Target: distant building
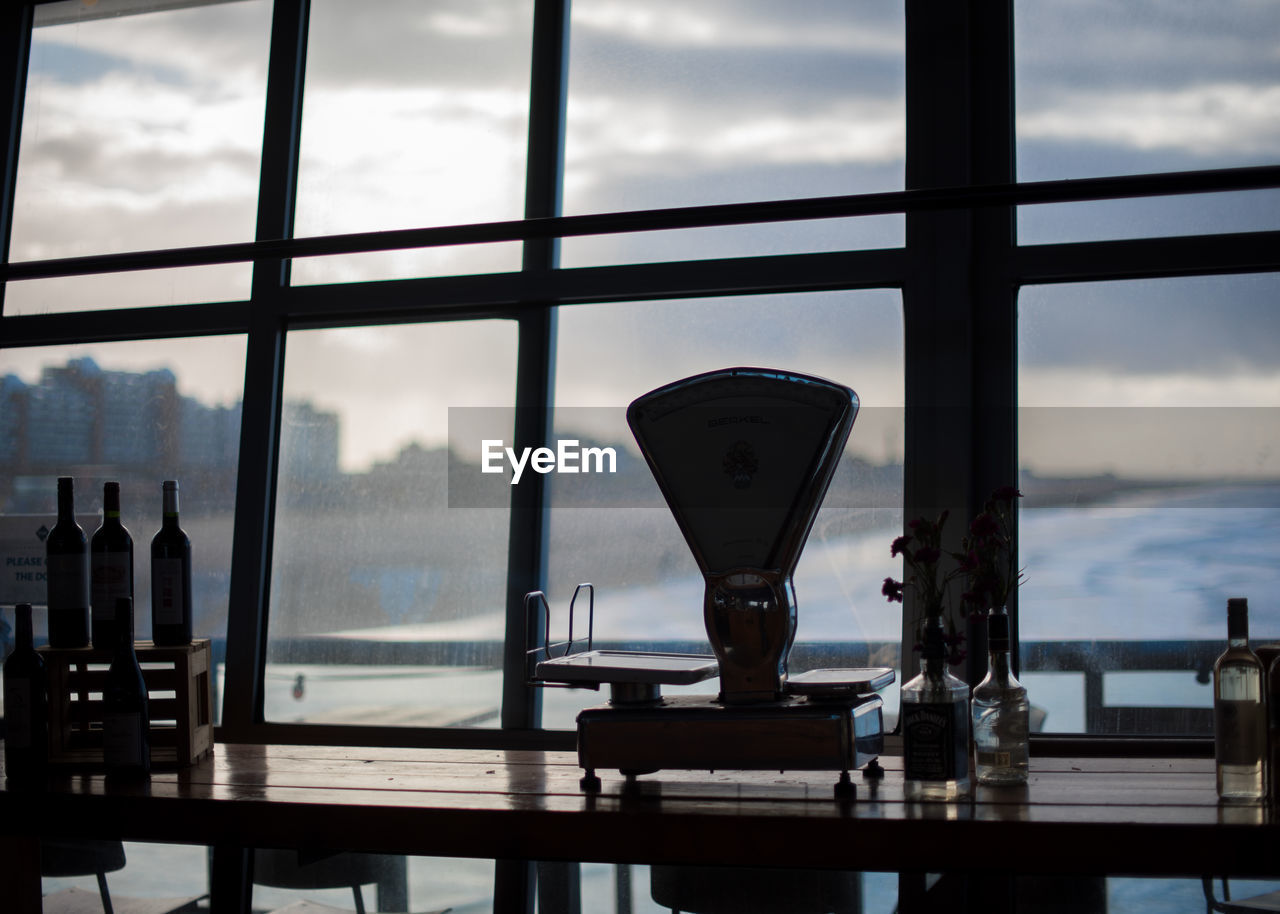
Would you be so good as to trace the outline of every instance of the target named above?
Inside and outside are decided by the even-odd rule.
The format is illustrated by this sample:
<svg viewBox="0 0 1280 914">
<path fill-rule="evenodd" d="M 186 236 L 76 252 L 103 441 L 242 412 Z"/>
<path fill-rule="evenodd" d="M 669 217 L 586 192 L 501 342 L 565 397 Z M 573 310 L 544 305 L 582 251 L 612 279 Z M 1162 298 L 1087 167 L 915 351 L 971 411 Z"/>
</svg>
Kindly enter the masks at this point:
<svg viewBox="0 0 1280 914">
<path fill-rule="evenodd" d="M 281 429 L 280 470 L 281 476 L 295 483 L 320 482 L 339 477 L 340 420 L 335 413 L 319 411 L 308 401 L 288 401 L 284 406 Z"/>
<path fill-rule="evenodd" d="M 0 480 L 8 481 L 0 495 L 0 507 L 15 494 L 16 479 L 48 476 L 90 467 L 108 467 L 118 475 L 152 479 L 173 474 L 198 472 L 234 482 L 240 447 L 241 406 L 210 406 L 178 392 L 175 372 L 165 368 L 144 372 L 104 370 L 91 358 L 83 357 L 43 370 L 38 384 L 27 384 L 15 375 L 0 377 Z M 304 483 L 339 478 L 340 421 L 336 414 L 319 410 L 307 401 L 286 403 L 282 425 L 282 476 Z"/>
</svg>

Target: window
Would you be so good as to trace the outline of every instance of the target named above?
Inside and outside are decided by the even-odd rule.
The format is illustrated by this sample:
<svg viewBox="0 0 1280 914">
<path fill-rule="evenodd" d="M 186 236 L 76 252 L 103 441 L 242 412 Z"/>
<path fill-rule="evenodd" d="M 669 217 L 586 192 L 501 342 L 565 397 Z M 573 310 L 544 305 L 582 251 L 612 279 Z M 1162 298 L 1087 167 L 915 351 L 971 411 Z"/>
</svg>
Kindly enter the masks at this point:
<svg viewBox="0 0 1280 914">
<path fill-rule="evenodd" d="M 1068 682 L 1046 725 L 1087 732 L 1086 708 L 1126 706 L 1137 654 L 1121 652 L 1098 683 L 1069 666 L 1070 642 L 1102 631 L 1065 632 L 1052 588 L 1075 586 L 1058 543 L 1090 510 L 1062 507 L 1064 481 L 1106 474 L 1122 441 L 1107 429 L 1118 396 L 1145 417 L 1169 419 L 1194 406 L 1201 428 L 1275 406 L 1275 356 L 1267 348 L 1279 247 L 1274 219 L 1280 145 L 1267 104 L 1278 88 L 1265 56 L 1275 27 L 1252 3 L 1226 16 L 1157 4 L 1102 10 L 1088 4 L 977 3 L 868 9 L 818 2 L 785 5 L 527 0 L 406 5 L 328 2 L 165 3 L 126 18 L 102 1 L 41 4 L 9 72 L 22 135 L 11 160 L 0 356 L 7 398 L 35 398 L 44 372 L 87 370 L 84 357 L 134 393 L 164 377 L 183 423 L 222 442 L 190 451 L 174 472 L 204 480 L 218 454 L 215 507 L 194 484 L 184 504 L 217 517 L 193 538 L 222 574 L 207 631 L 227 635 L 226 731 L 242 738 L 356 738 L 341 728 L 364 719 L 363 740 L 480 745 L 569 745 L 569 735 L 540 733 L 539 702 L 523 684 L 523 592 L 603 575 L 608 595 L 690 578 L 683 544 L 671 536 L 632 569 L 593 562 L 653 519 L 634 506 L 605 537 L 601 512 L 558 503 L 556 484 L 491 505 L 450 506 L 418 524 L 387 508 L 390 537 L 419 543 L 392 557 L 378 543 L 389 531 L 343 523 L 344 513 L 399 476 L 427 503 L 438 495 L 453 409 L 496 410 L 514 447 L 532 446 L 597 410 L 616 422 L 637 394 L 698 369 L 751 361 L 828 375 L 859 390 L 863 408 L 845 457 L 860 492 L 812 539 L 795 586 L 815 643 L 912 665 L 908 630 L 874 592 L 889 566 L 887 533 L 916 512 L 971 509 L 984 493 L 1025 473 L 1023 636 L 1028 672 Z M 385 722 L 292 698 L 372 671 L 476 676 L 484 713 Z M 1200 480 L 1274 482 L 1270 444 L 1244 420 L 1232 464 L 1188 436 L 1141 460 L 1166 482 L 1189 465 Z M 1205 550 L 1204 607 L 1185 610 L 1170 638 L 1209 648 L 1221 587 L 1271 583 Z M 55 449 L 52 432 L 148 415 L 70 397 L 24 439 Z M 119 467 L 156 442 L 146 421 L 102 463 Z M 1097 36 L 1085 55 L 1054 37 L 1083 29 Z M 40 485 L 15 473 L 10 511 Z M 1049 415 L 1085 422 L 1067 446 Z M 73 453 L 51 449 L 40 474 L 51 476 Z M 1255 612 L 1260 637 L 1277 620 L 1261 601 Z M 1068 461 L 1080 440 L 1096 440 L 1077 467 Z"/>
<path fill-rule="evenodd" d="M 553 481 L 473 502 L 457 487 L 459 424 L 481 415 L 518 449 L 566 431 L 628 445 L 621 410 L 640 393 L 699 370 L 749 362 L 826 375 L 857 389 L 863 404 L 842 466 L 850 488 L 829 498 L 797 574 L 799 665 L 889 663 L 911 676 L 913 625 L 877 594 L 901 520 L 945 507 L 964 515 L 996 486 L 1022 480 L 1020 658 L 1046 730 L 1077 735 L 1203 735 L 1203 662 L 1221 642 L 1223 596 L 1250 595 L 1257 638 L 1280 637 L 1276 581 L 1276 277 L 1280 272 L 1280 134 L 1276 130 L 1275 14 L 1266 4 L 1032 2 L 743 4 L 710 0 L 442 0 L 436 3 L 64 1 L 0 12 L 0 96 L 8 116 L 0 213 L 5 258 L 0 333 L 0 512 L 48 512 L 54 475 L 75 473 L 87 511 L 103 476 L 120 474 L 142 538 L 160 479 L 178 474 L 201 587 L 197 631 L 225 643 L 222 734 L 240 740 L 570 748 L 572 713 L 595 694 L 536 695 L 525 683 L 523 593 L 545 588 L 559 608 L 580 579 L 599 583 L 599 637 L 630 645 L 653 641 L 629 609 L 655 593 L 673 602 L 662 637 L 699 645 L 698 582 L 687 550 L 662 506 L 584 507 Z M 461 904 L 490 876 L 487 864 L 462 874 Z"/>
</svg>

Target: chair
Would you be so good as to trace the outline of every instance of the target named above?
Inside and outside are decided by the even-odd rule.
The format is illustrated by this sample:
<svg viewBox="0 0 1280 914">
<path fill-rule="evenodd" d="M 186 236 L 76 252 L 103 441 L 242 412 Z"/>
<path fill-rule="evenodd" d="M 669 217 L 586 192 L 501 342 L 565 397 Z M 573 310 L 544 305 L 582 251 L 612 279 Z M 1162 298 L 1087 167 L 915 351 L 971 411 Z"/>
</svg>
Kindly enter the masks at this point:
<svg viewBox="0 0 1280 914">
<path fill-rule="evenodd" d="M 404 856 L 345 852 L 263 849 L 256 849 L 254 856 L 253 883 L 269 887 L 295 889 L 325 889 L 351 887 L 356 914 L 366 914 L 361 887 L 369 883 L 377 886 L 377 911 L 406 911 L 408 907 L 407 864 Z"/>
<path fill-rule="evenodd" d="M 1280 890 L 1237 901 L 1231 901 L 1227 878 L 1222 879 L 1223 900 L 1217 900 L 1214 894 L 1212 876 L 1203 876 L 1202 880 L 1207 914 L 1258 914 L 1258 912 L 1280 912 Z"/>
<path fill-rule="evenodd" d="M 183 911 L 194 911 L 197 901 L 204 896 L 177 898 L 130 898 L 112 899 L 105 874 L 123 869 L 126 859 L 122 841 L 46 840 L 41 843 L 41 877 L 59 878 L 95 875 L 98 886 L 98 896 L 77 888 L 70 888 L 46 897 L 43 902 L 45 914 L 98 914 L 173 914 Z"/>
<path fill-rule="evenodd" d="M 861 874 L 857 872 L 731 867 L 652 865 L 650 869 L 651 896 L 655 902 L 680 914 L 830 914 L 858 914 L 861 910 Z"/>
</svg>

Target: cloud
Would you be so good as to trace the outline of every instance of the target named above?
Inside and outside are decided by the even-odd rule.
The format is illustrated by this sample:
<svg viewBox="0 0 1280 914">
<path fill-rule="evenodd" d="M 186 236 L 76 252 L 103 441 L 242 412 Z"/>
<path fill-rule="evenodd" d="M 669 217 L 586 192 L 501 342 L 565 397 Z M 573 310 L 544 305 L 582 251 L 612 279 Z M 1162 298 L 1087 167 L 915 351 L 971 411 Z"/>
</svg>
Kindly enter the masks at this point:
<svg viewBox="0 0 1280 914">
<path fill-rule="evenodd" d="M 1195 375 L 1208 379 L 1225 380 L 1254 374 L 1271 375 L 1280 363 L 1280 315 L 1274 305 L 1280 297 L 1280 278 L 1273 274 L 1247 274 L 1238 276 L 1214 276 L 1032 287 L 1022 290 L 1019 300 L 1019 355 L 1025 370 L 1069 369 L 1099 376 L 1148 376 Z"/>
</svg>

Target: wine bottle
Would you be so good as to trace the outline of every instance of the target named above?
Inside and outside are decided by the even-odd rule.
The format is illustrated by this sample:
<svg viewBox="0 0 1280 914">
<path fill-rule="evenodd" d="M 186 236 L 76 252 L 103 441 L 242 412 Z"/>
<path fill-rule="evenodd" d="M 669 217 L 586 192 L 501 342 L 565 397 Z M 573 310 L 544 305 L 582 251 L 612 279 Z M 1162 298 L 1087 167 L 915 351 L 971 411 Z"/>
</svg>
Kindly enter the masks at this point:
<svg viewBox="0 0 1280 914">
<path fill-rule="evenodd" d="M 90 596 L 87 536 L 74 517 L 74 483 L 72 477 L 59 477 L 57 481 L 57 521 L 45 540 L 48 619 L 48 638 L 51 648 L 74 648 L 88 646 L 90 639 Z"/>
<path fill-rule="evenodd" d="M 8 778 L 17 780 L 38 777 L 44 773 L 48 760 L 48 705 L 46 668 L 43 660 L 33 647 L 32 604 L 21 603 L 16 605 L 16 646 L 3 665 L 3 684 L 6 733 L 4 743 L 5 771 Z"/>
<path fill-rule="evenodd" d="M 104 486 L 103 517 L 101 525 L 92 536 L 90 544 L 91 572 L 92 642 L 99 647 L 109 649 L 116 643 L 116 630 L 115 613 L 119 598 L 128 597 L 132 601 L 134 594 L 133 569 L 133 542 L 128 530 L 122 525 L 120 511 L 120 488 L 118 482 L 106 482 Z"/>
<path fill-rule="evenodd" d="M 1219 796 L 1226 799 L 1255 800 L 1265 795 L 1264 775 L 1267 740 L 1267 719 L 1263 688 L 1264 676 L 1261 662 L 1248 645 L 1248 606 L 1245 598 L 1230 598 L 1228 602 L 1228 647 L 1216 660 L 1214 670 L 1214 724 L 1217 788 Z"/>
<path fill-rule="evenodd" d="M 1020 684 L 1011 671 L 1009 616 L 1003 612 L 993 612 L 988 617 L 989 671 L 980 684 L 974 688 L 972 699 L 973 730 L 976 753 L 976 775 L 979 783 L 989 785 L 1014 785 L 1026 783 L 1028 775 L 1028 744 L 1030 708 L 1025 687 Z"/>
<path fill-rule="evenodd" d="M 103 735 L 104 759 L 108 777 L 123 779 L 148 777 L 150 772 L 150 722 L 146 687 L 134 648 L 133 631 L 133 601 L 126 596 L 117 599 L 115 615 L 116 639 L 114 652 L 103 689 Z"/>
<path fill-rule="evenodd" d="M 152 623 L 152 640 L 157 645 L 188 645 L 192 638 L 191 573 L 191 547 L 189 538 L 179 525 L 178 484 L 175 480 L 165 480 L 162 487 L 162 526 L 151 542 Z"/>
</svg>

